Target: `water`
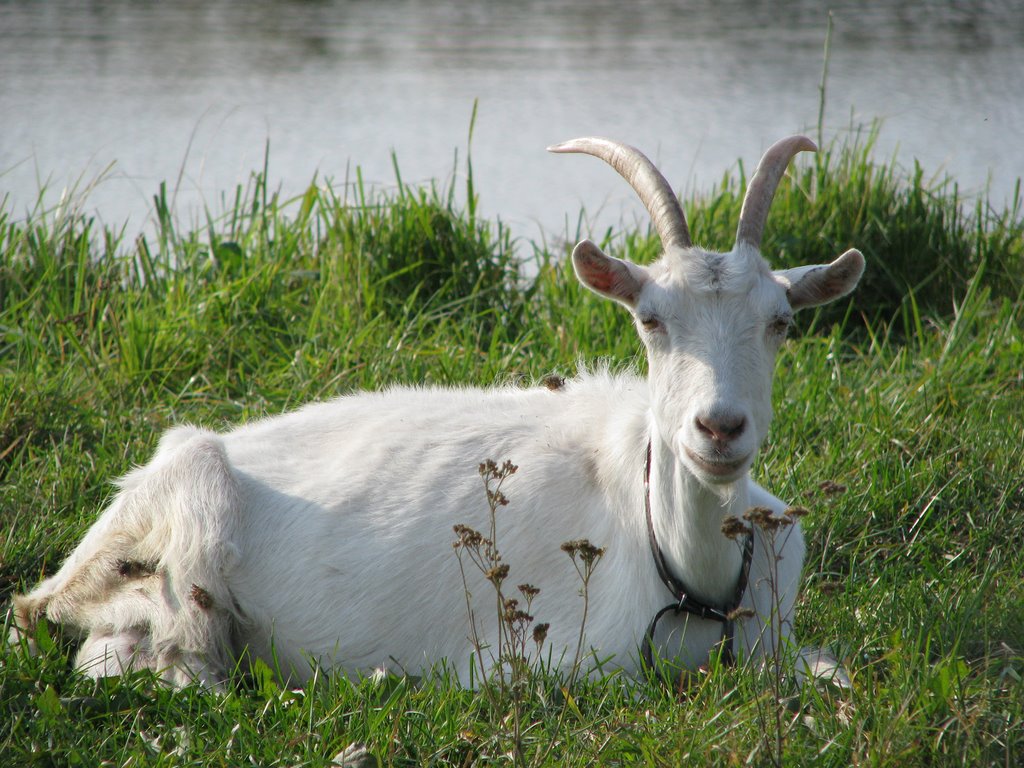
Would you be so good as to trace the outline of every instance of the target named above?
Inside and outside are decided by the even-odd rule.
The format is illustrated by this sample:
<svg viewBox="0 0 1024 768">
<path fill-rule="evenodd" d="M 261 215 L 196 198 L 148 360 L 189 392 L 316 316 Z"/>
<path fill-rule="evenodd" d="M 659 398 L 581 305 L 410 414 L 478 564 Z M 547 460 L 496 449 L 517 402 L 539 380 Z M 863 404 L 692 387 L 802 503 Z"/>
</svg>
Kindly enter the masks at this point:
<svg viewBox="0 0 1024 768">
<path fill-rule="evenodd" d="M 626 185 L 594 158 L 548 155 L 545 145 L 580 135 L 606 135 L 638 145 L 657 161 L 674 186 L 685 191 L 707 189 L 740 160 L 750 170 L 767 144 L 791 132 L 816 132 L 827 18 L 825 6 L 811 0 L 695 0 L 691 2 L 598 0 L 473 2 L 290 0 L 140 2 L 136 0 L 0 0 L 0 193 L 19 217 L 34 205 L 42 185 L 51 204 L 65 188 L 90 186 L 85 210 L 130 232 L 145 228 L 161 180 L 173 191 L 177 216 L 187 223 L 224 207 L 221 197 L 262 167 L 268 141 L 270 182 L 288 194 L 299 194 L 315 175 L 341 183 L 359 166 L 368 183 L 393 185 L 392 150 L 407 181 L 451 178 L 455 149 L 464 157 L 474 99 L 480 104 L 471 157 L 483 215 L 503 219 L 518 236 L 555 238 L 574 233 L 579 209 L 587 209 L 586 233 L 644 218 Z M 1007 200 L 1024 168 L 1024 17 L 1013 0 L 875 3 L 837 0 L 826 96 L 825 139 L 878 118 L 883 121 L 878 157 L 953 175 L 968 193 L 989 187 L 995 202 Z"/>
</svg>

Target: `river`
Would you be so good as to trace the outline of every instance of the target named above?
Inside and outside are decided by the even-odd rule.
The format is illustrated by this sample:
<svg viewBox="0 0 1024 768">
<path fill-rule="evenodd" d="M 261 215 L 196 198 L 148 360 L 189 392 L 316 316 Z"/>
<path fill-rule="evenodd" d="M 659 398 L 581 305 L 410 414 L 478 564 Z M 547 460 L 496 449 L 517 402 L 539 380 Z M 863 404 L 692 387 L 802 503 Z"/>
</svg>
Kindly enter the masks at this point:
<svg viewBox="0 0 1024 768">
<path fill-rule="evenodd" d="M 145 228 L 159 183 L 167 181 L 177 217 L 186 224 L 225 207 L 223 198 L 262 166 L 268 145 L 270 186 L 297 195 L 315 177 L 340 185 L 359 168 L 369 184 L 393 186 L 392 151 L 406 181 L 451 180 L 456 149 L 460 162 L 454 182 L 461 185 L 471 112 L 479 104 L 471 155 L 482 215 L 501 218 L 516 235 L 534 239 L 574 238 L 580 209 L 585 208 L 584 235 L 643 218 L 626 185 L 594 158 L 548 155 L 545 145 L 580 135 L 611 136 L 639 146 L 658 162 L 675 187 L 685 192 L 709 188 L 740 161 L 750 171 L 764 147 L 786 133 L 816 133 L 829 6 L 809 0 L 636 0 L 429 2 L 410 0 L 285 0 L 141 2 L 137 0 L 0 0 L 0 193 L 14 218 L 23 217 L 41 195 L 51 205 L 72 188 L 88 214 L 132 232 Z M 831 4 L 833 27 L 825 93 L 825 140 L 881 120 L 877 157 L 955 177 L 964 192 L 989 191 L 997 204 L 1010 197 L 1024 164 L 1024 15 L 1011 0 L 865 3 L 841 0 Z"/>
</svg>

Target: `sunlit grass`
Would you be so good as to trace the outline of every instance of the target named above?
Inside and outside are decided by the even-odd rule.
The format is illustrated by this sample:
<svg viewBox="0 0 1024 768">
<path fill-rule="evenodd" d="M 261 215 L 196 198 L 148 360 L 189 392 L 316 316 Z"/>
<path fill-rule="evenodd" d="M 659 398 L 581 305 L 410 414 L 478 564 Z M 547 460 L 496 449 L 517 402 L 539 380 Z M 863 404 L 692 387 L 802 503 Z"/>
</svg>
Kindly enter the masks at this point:
<svg viewBox="0 0 1024 768">
<path fill-rule="evenodd" d="M 791 705 L 785 759 L 793 765 L 1015 765 L 1024 751 L 1024 417 L 1024 237 L 1019 207 L 999 212 L 961 200 L 951 179 L 929 184 L 924 173 L 873 161 L 870 136 L 803 160 L 779 191 L 764 245 L 778 264 L 825 260 L 854 245 L 870 260 L 865 282 L 848 304 L 800 320 L 803 331 L 782 350 L 775 391 L 776 421 L 755 473 L 775 494 L 811 508 L 806 584 L 797 619 L 801 641 L 834 646 L 851 670 L 855 688 L 839 696 L 805 689 Z M 445 186 L 380 193 L 316 183 L 295 199 L 281 199 L 258 176 L 202 227 L 182 229 L 158 193 L 155 228 L 136 241 L 81 216 L 73 204 L 18 220 L 0 209 L 0 599 L 31 585 L 70 551 L 111 491 L 109 481 L 147 458 L 164 427 L 186 420 L 218 428 L 348 391 L 400 383 L 476 384 L 573 374 L 579 359 L 643 365 L 626 313 L 581 291 L 563 259 L 566 251 L 513 240 L 498 223 L 478 220 Z M 302 691 L 281 690 L 268 674 L 239 675 L 227 695 L 166 690 L 144 674 L 94 684 L 69 670 L 67 645 L 57 638 L 38 659 L 10 649 L 0 657 L 0 764 L 110 765 L 324 765 L 350 741 L 365 741 L 384 765 L 468 765 L 507 762 L 507 716 L 440 676 L 419 686 L 410 680 L 352 681 L 324 674 Z M 717 669 L 678 692 L 650 682 L 580 681 L 567 694 L 550 680 L 524 705 L 523 753 L 557 764 L 758 764 L 767 760 L 762 713 L 767 688 L 754 671 Z M 728 178 L 710 194 L 687 203 L 692 229 L 700 242 L 722 249 L 731 245 L 743 182 Z M 645 231 L 608 237 L 609 250 L 644 262 L 657 248 Z"/>
</svg>

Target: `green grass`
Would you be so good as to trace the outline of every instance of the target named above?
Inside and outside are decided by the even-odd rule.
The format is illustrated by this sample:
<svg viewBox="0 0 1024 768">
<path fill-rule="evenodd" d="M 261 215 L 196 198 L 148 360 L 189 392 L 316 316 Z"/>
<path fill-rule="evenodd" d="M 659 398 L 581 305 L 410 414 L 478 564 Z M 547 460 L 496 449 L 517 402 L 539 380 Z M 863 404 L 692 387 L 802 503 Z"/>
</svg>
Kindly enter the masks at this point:
<svg viewBox="0 0 1024 768">
<path fill-rule="evenodd" d="M 1017 201 L 1004 211 L 960 198 L 954 182 L 874 160 L 871 134 L 804 160 L 778 194 L 764 244 L 779 265 L 827 259 L 856 244 L 870 261 L 865 281 L 849 303 L 801 318 L 802 331 L 781 352 L 775 393 L 776 419 L 755 473 L 776 494 L 808 507 L 809 553 L 796 627 L 802 642 L 835 646 L 853 673 L 854 689 L 842 695 L 805 689 L 781 711 L 768 700 L 768 682 L 751 670 L 714 669 L 678 692 L 650 682 L 584 681 L 565 694 L 553 678 L 538 679 L 522 707 L 524 756 L 554 765 L 722 765 L 772 762 L 777 711 L 785 714 L 781 757 L 790 765 L 1017 765 L 1024 754 L 1024 360 L 1024 223 Z M 35 211 L 24 220 L 0 214 L 0 601 L 54 571 L 110 496 L 110 480 L 147 458 L 163 429 L 183 420 L 221 427 L 348 391 L 397 383 L 492 383 L 573 371 L 578 358 L 644 365 L 625 312 L 580 290 L 563 259 L 566 251 L 514 240 L 498 223 L 478 220 L 472 204 L 461 206 L 450 187 L 400 188 L 392 195 L 315 184 L 294 200 L 282 200 L 258 176 L 202 227 L 182 229 L 158 193 L 154 231 L 134 241 L 69 209 Z M 279 688 L 267 673 L 237 678 L 227 694 L 166 690 L 145 674 L 94 683 L 69 670 L 67 642 L 42 637 L 45 653 L 33 659 L 17 648 L 0 651 L 0 765 L 324 765 L 350 741 L 365 741 L 383 765 L 487 765 L 511 762 L 507 711 L 446 681 L 356 680 L 320 675 L 302 692 Z M 731 245 L 743 181 L 728 178 L 686 206 L 697 241 L 720 249 Z M 648 231 L 607 235 L 609 250 L 645 262 L 657 251 Z"/>
</svg>

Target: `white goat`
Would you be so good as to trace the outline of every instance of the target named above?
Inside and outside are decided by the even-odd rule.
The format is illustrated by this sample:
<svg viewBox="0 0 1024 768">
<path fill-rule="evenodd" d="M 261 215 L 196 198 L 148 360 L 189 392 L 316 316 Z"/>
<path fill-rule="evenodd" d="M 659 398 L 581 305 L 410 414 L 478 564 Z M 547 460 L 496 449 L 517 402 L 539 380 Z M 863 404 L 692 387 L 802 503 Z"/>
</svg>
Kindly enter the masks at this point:
<svg viewBox="0 0 1024 768">
<path fill-rule="evenodd" d="M 586 643 L 598 657 L 633 673 L 642 667 L 645 648 L 684 666 L 702 665 L 719 642 L 742 658 L 763 658 L 788 640 L 804 547 L 798 525 L 781 537 L 778 563 L 763 542 L 746 550 L 721 534 L 723 519 L 760 505 L 780 514 L 787 506 L 749 479 L 749 467 L 770 426 L 773 365 L 794 310 L 834 300 L 852 290 L 864 269 L 863 256 L 851 249 L 830 264 L 772 272 L 759 251 L 763 226 L 779 179 L 796 151 L 816 149 L 810 140 L 796 135 L 769 148 L 749 185 L 733 250 L 716 254 L 692 245 L 682 208 L 667 182 L 645 156 L 632 147 L 599 139 L 577 139 L 550 151 L 589 153 L 610 163 L 638 192 L 663 243 L 664 255 L 648 268 L 610 257 L 587 239 L 577 245 L 571 259 L 582 284 L 630 310 L 649 359 L 649 377 L 586 372 L 558 389 L 401 388 L 345 396 L 219 434 L 186 425 L 165 434 L 152 460 L 121 479 L 117 495 L 57 573 L 14 601 L 13 639 L 31 643 L 40 616 L 74 629 L 84 638 L 75 663 L 92 675 L 105 676 L 133 668 L 152 668 L 173 684 L 221 682 L 245 650 L 301 681 L 315 665 L 359 672 L 390 665 L 418 672 L 444 659 L 467 682 L 473 649 L 460 570 L 452 546 L 454 523 L 481 526 L 487 509 L 476 467 L 482 459 L 512 459 L 520 469 L 502 488 L 512 502 L 499 513 L 503 556 L 517 575 L 541 588 L 531 612 L 550 623 L 546 646 L 555 661 L 571 662 L 583 609 L 578 576 L 559 544 L 582 536 L 608 550 L 590 583 Z M 482 580 L 470 585 L 481 636 L 494 640 L 498 620 Z M 740 606 L 749 610 L 733 622 L 718 614 Z"/>
</svg>

